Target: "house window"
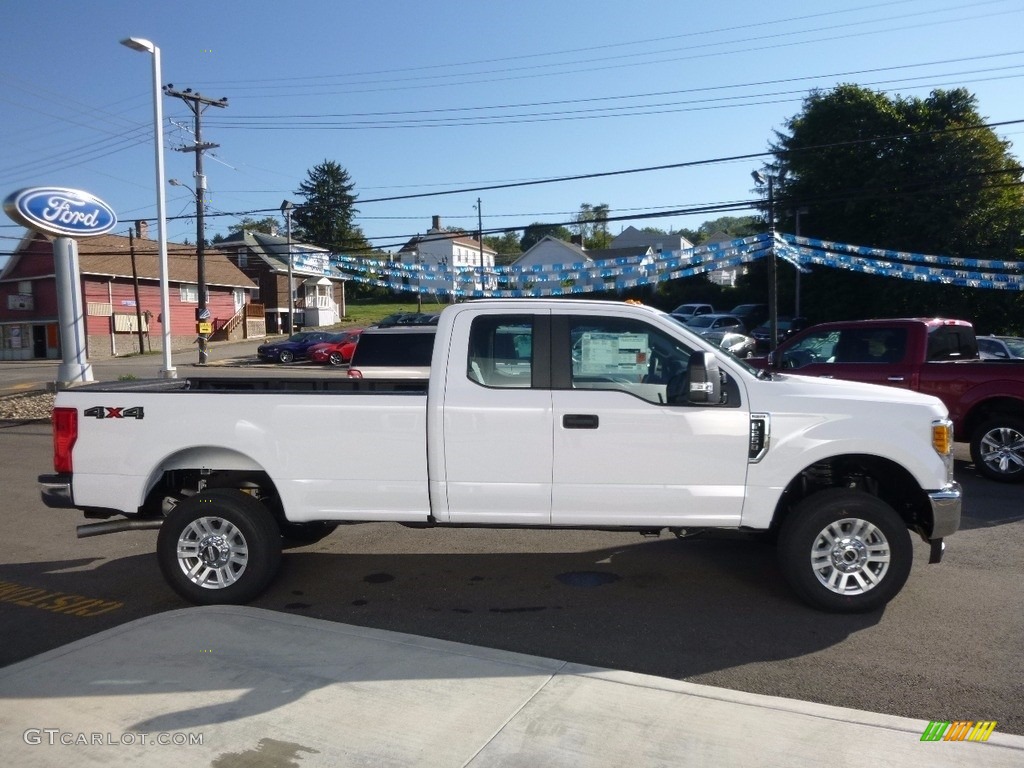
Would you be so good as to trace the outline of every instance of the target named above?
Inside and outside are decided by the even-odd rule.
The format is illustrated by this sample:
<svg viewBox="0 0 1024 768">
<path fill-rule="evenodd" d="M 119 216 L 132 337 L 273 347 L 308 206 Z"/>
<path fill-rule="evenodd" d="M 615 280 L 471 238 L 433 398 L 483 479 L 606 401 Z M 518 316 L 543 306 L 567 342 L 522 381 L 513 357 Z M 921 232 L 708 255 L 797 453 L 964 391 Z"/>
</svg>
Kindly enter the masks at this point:
<svg viewBox="0 0 1024 768">
<path fill-rule="evenodd" d="M 198 304 L 198 286 L 195 284 L 180 284 L 179 289 L 180 299 L 181 303 L 185 303 Z M 207 286 L 206 295 L 207 305 L 209 302 L 209 289 Z"/>
<path fill-rule="evenodd" d="M 243 268 L 247 267 L 247 261 L 248 263 L 247 254 L 247 250 L 243 248 L 237 251 L 237 264 L 239 268 Z"/>
<path fill-rule="evenodd" d="M 25 296 L 31 296 L 33 292 L 32 289 L 32 281 L 18 281 L 18 294 Z"/>
</svg>

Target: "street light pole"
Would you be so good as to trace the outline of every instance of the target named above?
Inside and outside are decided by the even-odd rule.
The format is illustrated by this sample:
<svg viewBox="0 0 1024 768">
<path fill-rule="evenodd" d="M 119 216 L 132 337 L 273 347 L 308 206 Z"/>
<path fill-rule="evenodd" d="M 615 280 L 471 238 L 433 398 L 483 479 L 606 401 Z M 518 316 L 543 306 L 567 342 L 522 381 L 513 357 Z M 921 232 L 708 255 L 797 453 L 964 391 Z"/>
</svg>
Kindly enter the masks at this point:
<svg viewBox="0 0 1024 768">
<path fill-rule="evenodd" d="M 777 262 L 775 250 L 775 223 L 774 200 L 774 176 L 763 176 L 759 171 L 755 170 L 751 174 L 755 184 L 763 185 L 767 182 L 768 196 L 768 222 L 771 241 L 768 258 L 769 283 L 768 288 L 769 332 L 769 348 L 771 352 L 775 351 L 778 341 L 777 283 Z"/>
<path fill-rule="evenodd" d="M 293 271 L 292 240 L 291 231 L 293 205 L 289 200 L 284 200 L 280 208 L 286 219 L 287 246 L 288 260 L 288 305 L 289 311 L 288 318 L 287 329 L 289 336 L 294 330 L 294 315 L 295 311 L 294 294 Z"/>
<path fill-rule="evenodd" d="M 169 301 L 167 237 L 164 158 L 162 117 L 160 49 L 150 41 L 140 38 L 131 37 L 120 41 L 122 45 L 134 50 L 151 54 L 153 58 L 153 83 L 157 209 L 158 245 L 160 270 L 161 314 L 163 366 L 159 374 L 163 378 L 176 378 L 177 374 L 172 362 L 171 353 L 171 325 Z"/>
</svg>

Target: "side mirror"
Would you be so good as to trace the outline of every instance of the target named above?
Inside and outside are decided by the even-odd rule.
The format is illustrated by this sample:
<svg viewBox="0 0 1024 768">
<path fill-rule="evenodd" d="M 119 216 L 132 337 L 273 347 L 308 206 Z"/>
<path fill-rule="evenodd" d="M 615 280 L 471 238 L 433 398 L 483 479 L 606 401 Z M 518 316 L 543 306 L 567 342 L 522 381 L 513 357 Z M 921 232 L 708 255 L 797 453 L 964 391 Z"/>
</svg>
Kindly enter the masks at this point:
<svg viewBox="0 0 1024 768">
<path fill-rule="evenodd" d="M 688 387 L 687 398 L 690 403 L 707 404 L 718 404 L 721 400 L 721 377 L 717 357 L 711 353 L 703 352 L 695 352 L 690 358 L 688 364 Z"/>
<path fill-rule="evenodd" d="M 691 354 L 685 374 L 678 374 L 669 381 L 666 395 L 668 403 L 711 404 L 718 404 L 722 402 L 722 380 L 717 357 L 711 353 L 701 351 Z"/>
</svg>

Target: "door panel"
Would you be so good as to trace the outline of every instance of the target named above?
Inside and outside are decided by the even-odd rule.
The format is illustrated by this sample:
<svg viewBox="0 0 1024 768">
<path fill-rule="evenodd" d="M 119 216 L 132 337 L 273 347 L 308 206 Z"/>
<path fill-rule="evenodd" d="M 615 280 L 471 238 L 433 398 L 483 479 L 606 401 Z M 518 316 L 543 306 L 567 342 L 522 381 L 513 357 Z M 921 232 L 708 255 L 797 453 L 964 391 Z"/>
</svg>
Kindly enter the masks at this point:
<svg viewBox="0 0 1024 768">
<path fill-rule="evenodd" d="M 656 526 L 735 525 L 739 523 L 746 481 L 749 417 L 746 408 L 699 407 L 658 405 L 621 391 L 574 390 L 553 392 L 554 464 L 552 480 L 552 523 L 556 525 L 631 525 Z M 564 418 L 592 415 L 597 427 L 589 429 L 566 428 Z"/>
</svg>

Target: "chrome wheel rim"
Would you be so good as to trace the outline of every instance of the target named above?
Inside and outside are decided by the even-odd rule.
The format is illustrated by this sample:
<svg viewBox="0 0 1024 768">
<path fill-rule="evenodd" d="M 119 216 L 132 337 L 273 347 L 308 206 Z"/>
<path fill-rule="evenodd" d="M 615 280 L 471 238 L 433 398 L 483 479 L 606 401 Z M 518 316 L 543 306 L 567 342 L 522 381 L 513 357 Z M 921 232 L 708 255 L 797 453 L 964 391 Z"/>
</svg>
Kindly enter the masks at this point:
<svg viewBox="0 0 1024 768">
<path fill-rule="evenodd" d="M 980 441 L 980 452 L 983 463 L 993 471 L 1002 474 L 1014 474 L 1024 469 L 1024 436 L 1018 430 L 1008 427 L 998 427 L 987 432 Z"/>
<path fill-rule="evenodd" d="M 179 565 L 186 578 L 194 584 L 205 589 L 223 589 L 237 582 L 245 571 L 249 558 L 247 542 L 239 529 L 229 521 L 218 517 L 204 517 L 192 521 L 179 535 L 177 546 L 177 557 Z"/>
<path fill-rule="evenodd" d="M 813 571 L 820 584 L 833 593 L 844 595 L 859 595 L 868 592 L 883 580 L 889 568 L 891 557 L 891 546 L 882 531 L 870 522 L 855 518 L 847 518 L 832 522 L 816 536 L 811 552 L 811 563 Z"/>
</svg>

